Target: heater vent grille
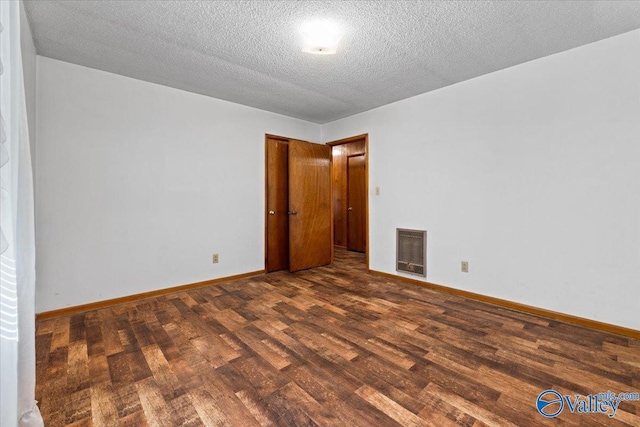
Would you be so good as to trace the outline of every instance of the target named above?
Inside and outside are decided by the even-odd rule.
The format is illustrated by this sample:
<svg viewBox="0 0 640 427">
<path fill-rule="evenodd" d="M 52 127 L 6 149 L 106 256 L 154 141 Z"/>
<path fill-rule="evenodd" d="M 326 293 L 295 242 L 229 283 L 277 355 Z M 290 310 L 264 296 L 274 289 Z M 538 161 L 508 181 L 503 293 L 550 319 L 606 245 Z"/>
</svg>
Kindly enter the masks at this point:
<svg viewBox="0 0 640 427">
<path fill-rule="evenodd" d="M 397 233 L 396 270 L 407 273 L 426 277 L 426 231 L 422 230 L 416 230 L 402 229 L 398 228 Z"/>
</svg>

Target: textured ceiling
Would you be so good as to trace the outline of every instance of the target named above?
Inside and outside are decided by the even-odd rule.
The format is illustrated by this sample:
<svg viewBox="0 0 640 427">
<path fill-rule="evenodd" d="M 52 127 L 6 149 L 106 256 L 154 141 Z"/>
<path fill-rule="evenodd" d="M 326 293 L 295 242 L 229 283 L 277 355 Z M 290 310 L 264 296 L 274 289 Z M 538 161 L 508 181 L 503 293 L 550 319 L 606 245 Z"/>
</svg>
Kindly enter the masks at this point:
<svg viewBox="0 0 640 427">
<path fill-rule="evenodd" d="M 32 29 L 38 54 L 49 57 L 259 108 L 319 123 L 328 122 L 514 65 L 640 28 L 640 1 L 460 1 L 372 1 L 24 1 Z M 302 39 L 298 29 L 305 21 L 330 18 L 345 30 L 336 55 L 316 56 L 301 52 Z"/>
</svg>

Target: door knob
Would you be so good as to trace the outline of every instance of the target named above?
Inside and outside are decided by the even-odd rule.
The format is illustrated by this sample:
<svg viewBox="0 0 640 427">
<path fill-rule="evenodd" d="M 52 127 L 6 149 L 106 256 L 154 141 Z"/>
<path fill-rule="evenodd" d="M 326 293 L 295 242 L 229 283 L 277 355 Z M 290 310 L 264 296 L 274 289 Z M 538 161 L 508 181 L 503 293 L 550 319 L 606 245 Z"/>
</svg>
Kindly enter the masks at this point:
<svg viewBox="0 0 640 427">
<path fill-rule="evenodd" d="M 270 214 L 268 215 L 275 215 L 275 212 L 272 210 L 271 209 L 268 213 Z"/>
<path fill-rule="evenodd" d="M 354 209 L 352 207 L 348 207 L 348 211 L 352 211 Z"/>
<path fill-rule="evenodd" d="M 294 210 L 292 211 L 287 212 L 290 214 L 288 215 L 297 215 L 297 211 Z"/>
</svg>

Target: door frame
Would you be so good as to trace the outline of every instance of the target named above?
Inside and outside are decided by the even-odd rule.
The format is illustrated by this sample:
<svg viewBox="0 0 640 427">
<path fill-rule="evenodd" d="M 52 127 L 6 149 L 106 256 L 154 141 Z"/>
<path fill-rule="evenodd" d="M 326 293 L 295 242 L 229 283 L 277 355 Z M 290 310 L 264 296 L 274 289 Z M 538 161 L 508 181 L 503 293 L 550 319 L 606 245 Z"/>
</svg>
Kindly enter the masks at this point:
<svg viewBox="0 0 640 427">
<path fill-rule="evenodd" d="M 366 188 L 365 195 L 365 223 L 366 245 L 365 253 L 366 259 L 366 268 L 367 272 L 370 272 L 369 263 L 370 243 L 369 220 L 369 191 L 370 193 L 369 184 L 369 140 L 368 133 L 362 134 L 325 143 L 331 147 L 341 145 L 360 140 L 364 140 L 365 170 L 365 184 Z M 332 232 L 332 239 L 335 244 L 335 237 Z M 332 168 L 334 167 L 334 163 L 332 161 Z"/>
</svg>

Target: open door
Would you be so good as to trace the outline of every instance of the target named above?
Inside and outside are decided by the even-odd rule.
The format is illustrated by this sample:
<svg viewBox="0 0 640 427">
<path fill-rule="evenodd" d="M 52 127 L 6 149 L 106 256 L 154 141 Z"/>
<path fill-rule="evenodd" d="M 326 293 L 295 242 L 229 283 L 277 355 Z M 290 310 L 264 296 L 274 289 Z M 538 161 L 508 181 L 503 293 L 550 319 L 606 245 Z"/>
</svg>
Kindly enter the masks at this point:
<svg viewBox="0 0 640 427">
<path fill-rule="evenodd" d="M 296 271 L 328 264 L 332 262 L 332 235 L 331 146 L 315 144 L 294 140 L 289 140 L 288 162 L 289 170 L 289 271 Z"/>
</svg>

